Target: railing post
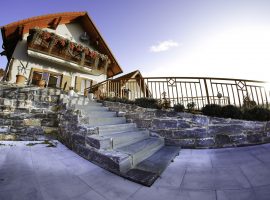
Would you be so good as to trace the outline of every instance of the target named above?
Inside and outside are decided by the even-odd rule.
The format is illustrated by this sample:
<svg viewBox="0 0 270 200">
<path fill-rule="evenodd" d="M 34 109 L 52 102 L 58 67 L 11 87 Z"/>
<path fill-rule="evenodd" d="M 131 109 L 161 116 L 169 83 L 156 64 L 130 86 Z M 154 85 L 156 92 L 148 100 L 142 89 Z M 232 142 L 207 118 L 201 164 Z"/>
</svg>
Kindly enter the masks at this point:
<svg viewBox="0 0 270 200">
<path fill-rule="evenodd" d="M 206 79 L 204 79 L 203 78 L 205 87 L 207 99 L 207 104 L 210 104 L 210 99 L 208 90 L 207 83 Z"/>
</svg>

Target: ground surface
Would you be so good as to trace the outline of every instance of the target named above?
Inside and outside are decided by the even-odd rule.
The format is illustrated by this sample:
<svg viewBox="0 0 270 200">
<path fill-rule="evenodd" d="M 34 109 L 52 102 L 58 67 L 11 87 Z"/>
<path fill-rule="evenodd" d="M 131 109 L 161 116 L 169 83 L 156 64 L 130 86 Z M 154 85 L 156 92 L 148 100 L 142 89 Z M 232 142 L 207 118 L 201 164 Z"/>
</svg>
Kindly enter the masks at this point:
<svg viewBox="0 0 270 200">
<path fill-rule="evenodd" d="M 232 149 L 202 150 L 182 150 L 180 154 L 155 183 L 151 188 L 145 187 L 129 181 L 108 172 L 83 159 L 59 143 L 57 148 L 50 148 L 45 145 L 25 146 L 30 142 L 0 142 L 5 145 L 0 145 L 0 199 L 3 200 L 50 200 L 54 199 L 61 200 L 102 200 L 106 199 L 111 200 L 121 200 L 126 199 L 133 200 L 137 199 L 158 200 L 166 199 L 179 200 L 248 200 L 253 199 L 259 200 L 270 199 L 270 144 Z"/>
</svg>

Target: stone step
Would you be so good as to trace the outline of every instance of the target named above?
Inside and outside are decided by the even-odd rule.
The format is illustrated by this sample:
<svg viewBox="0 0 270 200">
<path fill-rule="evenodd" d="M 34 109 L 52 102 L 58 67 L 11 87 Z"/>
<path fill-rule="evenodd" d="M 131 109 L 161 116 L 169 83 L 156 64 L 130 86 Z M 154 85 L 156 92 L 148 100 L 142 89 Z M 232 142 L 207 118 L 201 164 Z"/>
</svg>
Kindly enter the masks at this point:
<svg viewBox="0 0 270 200">
<path fill-rule="evenodd" d="M 157 178 L 159 178 L 162 173 L 167 167 L 174 159 L 179 154 L 181 147 L 163 146 L 163 147 L 151 156 L 141 162 L 132 169 L 128 171 L 125 175 L 125 177 L 135 182 L 142 184 L 146 186 L 150 186 L 154 183 Z"/>
<path fill-rule="evenodd" d="M 85 109 L 87 107 L 103 107 L 103 104 L 102 103 L 98 103 L 94 101 L 90 101 L 85 105 L 75 105 L 75 108 L 78 109 Z"/>
<path fill-rule="evenodd" d="M 84 116 L 86 116 L 90 118 L 94 118 L 107 117 L 117 117 L 117 116 L 116 112 L 102 111 L 87 111 L 81 110 L 81 114 Z"/>
<path fill-rule="evenodd" d="M 76 108 L 75 106 L 75 109 L 84 110 L 85 112 L 96 111 L 109 111 L 108 108 L 108 107 L 97 106 L 93 105 L 88 105 L 86 106 L 82 107 L 84 108 Z"/>
<path fill-rule="evenodd" d="M 117 148 L 131 144 L 145 139 L 149 137 L 149 132 L 147 131 L 135 131 L 131 132 L 127 132 L 117 133 L 105 136 L 97 135 L 93 135 L 86 137 L 86 144 L 90 146 L 94 147 L 98 149 L 112 149 Z"/>
<path fill-rule="evenodd" d="M 108 125 L 100 126 L 99 129 L 99 135 L 109 135 L 114 133 L 118 133 L 130 131 L 133 131 L 137 130 L 137 127 L 135 123 L 124 123 L 124 124 Z"/>
<path fill-rule="evenodd" d="M 99 118 L 88 118 L 88 120 L 83 120 L 86 121 L 87 121 L 87 125 L 91 126 L 95 126 L 95 127 L 97 126 L 108 125 L 121 124 L 126 123 L 126 118 L 122 117 L 103 117 Z"/>
<path fill-rule="evenodd" d="M 132 144 L 128 145 L 115 149 L 117 151 L 130 155 L 132 159 L 132 166 L 136 166 L 139 163 L 152 155 L 164 146 L 164 140 L 160 138 L 156 137 L 150 137 L 146 139 Z"/>
</svg>

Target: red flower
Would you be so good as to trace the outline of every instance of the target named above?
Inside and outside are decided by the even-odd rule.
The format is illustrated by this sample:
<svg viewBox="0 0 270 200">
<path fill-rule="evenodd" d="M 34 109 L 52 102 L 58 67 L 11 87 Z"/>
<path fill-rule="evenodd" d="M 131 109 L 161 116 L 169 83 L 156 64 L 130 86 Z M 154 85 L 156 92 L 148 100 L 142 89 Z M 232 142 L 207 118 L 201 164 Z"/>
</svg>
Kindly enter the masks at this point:
<svg viewBox="0 0 270 200">
<path fill-rule="evenodd" d="M 90 53 L 90 57 L 94 59 L 97 57 L 97 53 L 95 51 L 91 51 Z"/>
<path fill-rule="evenodd" d="M 70 42 L 69 48 L 72 50 L 76 47 L 75 46 L 73 42 Z"/>
<path fill-rule="evenodd" d="M 79 44 L 79 46 L 78 44 L 75 48 L 75 51 L 80 52 L 83 50 L 83 46 Z"/>
<path fill-rule="evenodd" d="M 51 34 L 49 32 L 46 31 L 42 32 L 42 36 L 41 34 L 42 39 L 47 41 L 51 38 Z"/>
<path fill-rule="evenodd" d="M 58 40 L 58 44 L 62 47 L 64 47 L 66 43 L 67 42 L 63 39 L 59 39 L 61 40 Z"/>
</svg>

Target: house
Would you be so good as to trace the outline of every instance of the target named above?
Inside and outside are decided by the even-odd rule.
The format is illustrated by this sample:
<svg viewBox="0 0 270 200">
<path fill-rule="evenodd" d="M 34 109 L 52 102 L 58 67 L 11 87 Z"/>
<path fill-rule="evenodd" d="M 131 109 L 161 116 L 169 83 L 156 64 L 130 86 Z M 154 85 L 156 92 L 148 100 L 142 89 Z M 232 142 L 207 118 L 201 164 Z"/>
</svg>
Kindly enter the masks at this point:
<svg viewBox="0 0 270 200">
<path fill-rule="evenodd" d="M 89 16 L 86 12 L 68 12 L 63 13 L 52 14 L 35 17 L 15 22 L 1 27 L 3 42 L 3 47 L 4 51 L 0 54 L 6 56 L 8 61 L 5 71 L 5 81 L 12 83 L 34 85 L 56 88 L 60 88 L 67 91 L 70 87 L 74 87 L 77 92 L 83 94 L 85 89 L 96 83 L 101 82 L 123 72 L 114 56 L 95 25 Z"/>
</svg>

